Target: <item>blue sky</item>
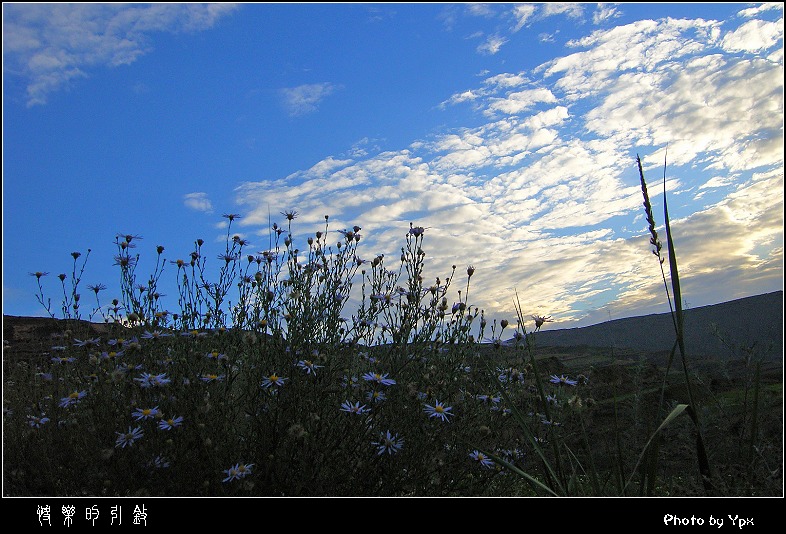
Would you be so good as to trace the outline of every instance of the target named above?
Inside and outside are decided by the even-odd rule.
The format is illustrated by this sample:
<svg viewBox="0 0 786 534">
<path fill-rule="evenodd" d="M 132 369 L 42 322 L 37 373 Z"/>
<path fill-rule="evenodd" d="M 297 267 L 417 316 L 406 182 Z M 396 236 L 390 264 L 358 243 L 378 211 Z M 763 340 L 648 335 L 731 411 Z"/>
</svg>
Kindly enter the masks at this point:
<svg viewBox="0 0 786 534">
<path fill-rule="evenodd" d="M 361 226 L 360 255 L 397 257 L 411 223 L 425 227 L 426 277 L 446 277 L 452 265 L 476 267 L 469 301 L 493 318 L 515 320 L 514 292 L 526 314 L 552 315 L 551 329 L 588 325 L 611 319 L 669 311 L 658 262 L 650 250 L 635 157 L 642 156 L 659 231 L 664 240 L 662 181 L 666 157 L 667 192 L 685 305 L 696 307 L 783 289 L 783 8 L 781 3 L 580 4 L 15 4 L 3 3 L 3 314 L 47 315 L 36 299 L 35 271 L 50 272 L 42 281 L 57 310 L 62 292 L 56 274 L 72 272 L 72 251 L 91 251 L 82 280 L 84 308 L 94 303 L 87 284 L 105 283 L 104 301 L 119 296 L 119 270 L 114 264 L 116 233 L 139 235 L 140 274 L 153 272 L 156 245 L 164 246 L 167 261 L 187 257 L 199 237 L 212 258 L 223 252 L 228 212 L 243 215 L 231 227 L 258 251 L 268 248 L 268 217 L 283 224 L 282 211 L 297 210 L 293 238 L 303 243 L 330 218 L 332 231 Z M 170 264 L 161 279 L 174 287 L 176 271 Z M 163 299 L 176 312 L 176 289 Z"/>
</svg>

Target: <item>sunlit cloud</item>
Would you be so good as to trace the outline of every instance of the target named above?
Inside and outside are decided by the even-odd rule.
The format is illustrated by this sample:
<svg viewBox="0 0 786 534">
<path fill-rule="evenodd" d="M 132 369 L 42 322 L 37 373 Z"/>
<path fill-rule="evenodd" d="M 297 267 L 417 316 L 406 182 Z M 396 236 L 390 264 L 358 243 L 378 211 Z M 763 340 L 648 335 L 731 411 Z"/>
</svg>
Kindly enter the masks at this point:
<svg viewBox="0 0 786 534">
<path fill-rule="evenodd" d="M 89 77 L 92 71 L 103 66 L 116 67 L 130 64 L 153 49 L 153 34 L 161 32 L 173 33 L 202 31 L 208 29 L 236 8 L 235 4 L 110 4 L 88 3 L 81 4 L 25 3 L 26 4 L 3 4 L 3 46 L 4 74 L 19 78 L 25 84 L 26 102 L 29 107 L 46 104 L 50 94 L 70 85 L 74 80 Z"/>
<path fill-rule="evenodd" d="M 696 295 L 703 294 L 701 276 L 729 277 L 723 268 L 733 256 L 737 273 L 748 273 L 737 289 L 742 296 L 782 274 L 783 65 L 766 58 L 775 45 L 765 24 L 752 25 L 757 31 L 725 32 L 720 22 L 664 19 L 638 22 L 594 33 L 569 45 L 577 50 L 526 72 L 496 73 L 446 99 L 439 107 L 471 105 L 480 123 L 412 141 L 409 147 L 348 159 L 329 157 L 305 170 L 274 181 L 249 181 L 236 189 L 237 201 L 248 215 L 240 224 L 265 227 L 271 198 L 283 209 L 298 206 L 301 235 L 323 228 L 327 213 L 335 230 L 359 224 L 368 255 L 397 253 L 411 223 L 426 228 L 424 248 L 430 261 L 428 276 L 446 276 L 455 264 L 459 273 L 469 262 L 477 268 L 472 293 L 487 313 L 512 314 L 514 292 L 522 298 L 525 311 L 555 315 L 563 323 L 606 320 L 614 309 L 666 311 L 659 263 L 651 253 L 646 223 L 641 215 L 641 191 L 634 154 L 642 154 L 646 175 L 657 184 L 668 154 L 669 177 L 665 185 L 674 207 L 672 224 L 687 288 Z M 712 191 L 725 195 L 725 200 L 696 214 L 680 217 L 678 198 Z M 717 49 L 725 34 L 749 45 L 721 56 Z M 652 203 L 659 209 L 663 191 L 659 185 L 651 190 Z M 561 12 L 579 17 L 579 10 L 563 6 Z"/>
<path fill-rule="evenodd" d="M 755 52 L 768 49 L 776 45 L 779 40 L 783 41 L 783 23 L 782 19 L 779 23 L 759 20 L 751 20 L 738 28 L 725 34 L 720 45 L 726 50 L 731 51 L 744 51 Z"/>
</svg>

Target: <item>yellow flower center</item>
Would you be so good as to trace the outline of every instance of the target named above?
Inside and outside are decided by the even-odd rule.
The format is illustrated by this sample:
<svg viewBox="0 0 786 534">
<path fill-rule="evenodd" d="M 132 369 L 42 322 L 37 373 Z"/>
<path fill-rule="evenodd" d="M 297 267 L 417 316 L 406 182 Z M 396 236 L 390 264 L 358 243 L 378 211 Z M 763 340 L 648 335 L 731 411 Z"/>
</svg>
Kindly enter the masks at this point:
<svg viewBox="0 0 786 534">
<path fill-rule="evenodd" d="M 444 411 L 444 407 L 440 405 L 437 405 L 435 408 L 435 412 L 439 413 L 443 413 Z"/>
</svg>

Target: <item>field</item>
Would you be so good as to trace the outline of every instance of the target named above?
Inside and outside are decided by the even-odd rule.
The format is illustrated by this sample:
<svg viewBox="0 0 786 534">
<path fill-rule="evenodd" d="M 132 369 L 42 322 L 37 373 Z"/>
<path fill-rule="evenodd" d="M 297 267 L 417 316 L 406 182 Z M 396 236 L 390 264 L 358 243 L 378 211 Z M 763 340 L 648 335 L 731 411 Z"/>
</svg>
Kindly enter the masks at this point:
<svg viewBox="0 0 786 534">
<path fill-rule="evenodd" d="M 444 362 L 483 371 L 459 387 L 467 372 L 452 377 L 458 387 L 444 389 L 447 375 L 435 370 L 433 361 L 390 376 L 407 376 L 409 382 L 387 386 L 388 403 L 413 414 L 379 413 L 403 438 L 403 447 L 378 456 L 372 443 L 382 428 L 376 421 L 365 429 L 349 418 L 374 420 L 367 415 L 341 412 L 340 406 L 347 396 L 376 411 L 374 404 L 348 392 L 340 384 L 344 369 L 333 369 L 327 360 L 317 374 L 336 377 L 333 383 L 296 384 L 298 376 L 286 385 L 298 391 L 293 408 L 274 407 L 281 412 L 258 428 L 253 448 L 237 436 L 225 436 L 226 424 L 210 430 L 211 418 L 224 414 L 235 423 L 249 415 L 233 415 L 222 389 L 203 387 L 185 402 L 170 395 L 145 403 L 144 390 L 126 390 L 125 408 L 89 405 L 94 388 L 75 408 L 119 420 L 111 425 L 89 424 L 89 438 L 74 428 L 87 424 L 72 407 L 29 412 L 52 420 L 38 428 L 18 409 L 20 370 L 29 373 L 25 380 L 36 381 L 44 369 L 56 372 L 64 365 L 50 361 L 53 348 L 72 338 L 117 339 L 117 329 L 106 324 L 5 316 L 4 321 L 4 407 L 15 406 L 4 417 L 4 496 L 133 495 L 172 496 L 253 495 L 270 496 L 532 496 L 550 493 L 516 471 L 520 469 L 555 490 L 563 483 L 564 495 L 585 496 L 620 495 L 705 496 L 697 465 L 694 432 L 689 417 L 678 417 L 661 431 L 654 480 L 650 483 L 639 461 L 647 442 L 660 420 L 650 416 L 661 402 L 674 407 L 686 396 L 684 378 L 674 365 L 667 378 L 668 353 L 592 347 L 538 347 L 535 332 L 532 347 L 484 343 L 455 351 L 463 361 L 446 354 Z M 782 496 L 782 366 L 778 363 L 742 359 L 702 360 L 692 367 L 696 401 L 702 408 L 704 437 L 713 471 L 715 496 Z M 154 403 L 164 414 L 145 429 L 148 433 L 177 406 L 185 417 L 184 427 L 161 432 L 169 439 L 117 448 L 115 438 L 136 423 L 131 412 Z M 519 422 L 513 414 L 502 415 L 506 405 L 524 410 L 537 404 L 537 385 L 532 376 L 533 362 L 545 385 L 552 376 L 578 378 L 583 383 L 549 389 L 560 426 L 549 426 L 530 413 Z M 509 399 L 488 388 L 492 398 L 485 413 L 476 409 L 483 404 L 463 390 L 478 384 L 486 369 L 519 369 L 527 373 L 526 381 L 508 387 Z M 425 375 L 456 414 L 444 422 L 417 412 L 417 389 L 428 390 L 427 382 L 414 378 Z M 253 475 L 225 482 L 234 466 L 245 461 Z M 131 459 L 141 463 L 143 450 L 148 462 L 160 457 L 168 467 L 132 468 Z M 484 465 L 469 455 L 481 450 L 505 463 Z M 189 356 L 199 362 L 217 344 L 215 337 Z M 379 362 L 395 359 L 395 347 L 380 347 Z M 543 445 L 544 459 L 538 459 L 527 435 Z M 159 472 L 179 473 L 180 484 Z M 178 456 L 188 458 L 186 467 L 175 465 Z M 226 332 L 222 344 L 237 346 Z M 173 438 L 189 442 L 185 449 L 172 442 Z M 392 391 L 409 389 L 398 399 Z M 268 397 L 255 401 L 272 406 Z M 199 414 L 186 415 L 184 405 Z M 124 338 L 134 339 L 132 332 L 123 331 Z M 419 432 L 404 431 L 415 424 Z M 321 461 L 339 465 L 318 466 Z"/>
</svg>

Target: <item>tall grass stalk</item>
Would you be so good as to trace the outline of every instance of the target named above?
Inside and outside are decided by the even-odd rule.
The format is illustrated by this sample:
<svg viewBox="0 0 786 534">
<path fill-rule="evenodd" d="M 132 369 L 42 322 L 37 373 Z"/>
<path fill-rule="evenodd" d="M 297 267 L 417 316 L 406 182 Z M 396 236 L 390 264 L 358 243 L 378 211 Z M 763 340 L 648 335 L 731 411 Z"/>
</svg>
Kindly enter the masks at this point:
<svg viewBox="0 0 786 534">
<path fill-rule="evenodd" d="M 640 157 L 637 155 L 637 161 L 645 210 L 651 236 L 650 242 L 654 247 L 653 252 L 658 258 L 660 264 L 675 330 L 676 339 L 670 355 L 666 375 L 667 377 L 676 347 L 679 350 L 688 398 L 686 410 L 694 424 L 696 435 L 696 451 L 700 475 L 705 492 L 712 496 L 715 492 L 708 456 L 704 442 L 702 427 L 699 417 L 699 407 L 695 398 L 688 368 L 687 357 L 684 339 L 684 317 L 677 261 L 673 236 L 670 224 L 666 194 L 666 165 L 664 160 L 663 192 L 664 200 L 664 217 L 666 233 L 671 287 L 673 294 L 673 306 L 668 286 L 665 282 L 665 273 L 663 269 L 664 259 L 662 255 L 662 246 L 655 229 L 655 223 Z M 672 412 L 667 418 L 671 418 Z"/>
</svg>

